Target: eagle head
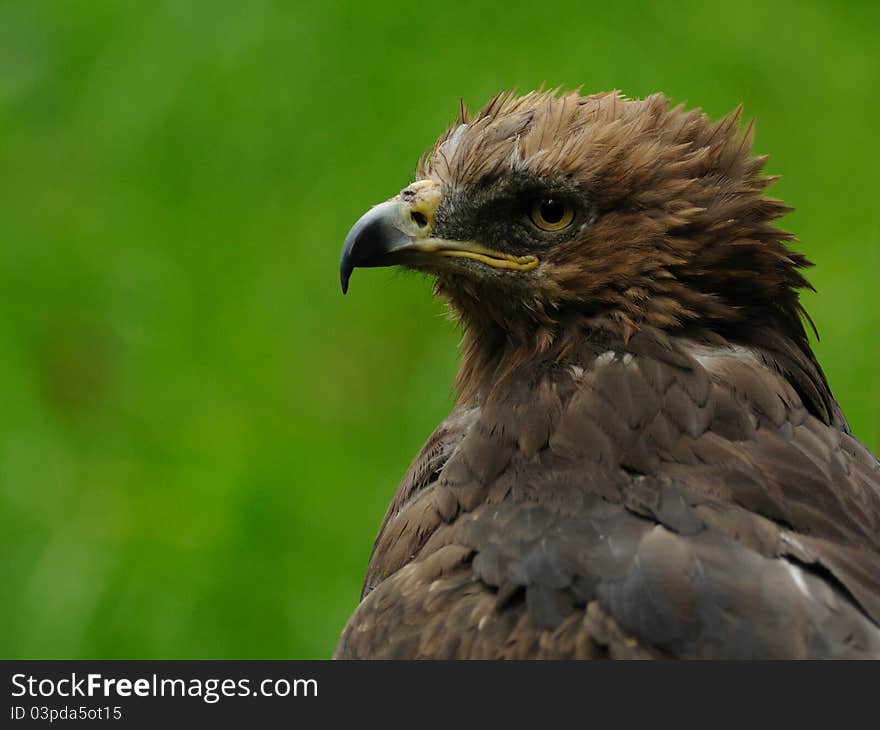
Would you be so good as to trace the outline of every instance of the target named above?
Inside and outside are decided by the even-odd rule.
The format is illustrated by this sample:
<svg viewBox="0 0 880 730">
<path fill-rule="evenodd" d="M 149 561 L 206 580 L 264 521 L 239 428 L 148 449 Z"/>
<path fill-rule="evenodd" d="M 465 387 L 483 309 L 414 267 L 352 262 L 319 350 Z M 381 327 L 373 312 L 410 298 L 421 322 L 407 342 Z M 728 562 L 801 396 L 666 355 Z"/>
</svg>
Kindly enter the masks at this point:
<svg viewBox="0 0 880 730">
<path fill-rule="evenodd" d="M 740 110 L 714 123 L 702 112 L 673 105 L 661 94 L 631 101 L 614 92 L 587 96 L 538 91 L 521 96 L 500 93 L 473 116 L 465 109 L 419 164 L 415 181 L 389 200 L 372 208 L 353 226 L 344 243 L 340 270 L 343 292 L 355 267 L 399 265 L 433 275 L 437 293 L 447 299 L 465 329 L 465 352 L 494 351 L 505 343 L 534 352 L 558 347 L 571 332 L 613 330 L 625 341 L 643 327 L 729 341 L 745 342 L 767 327 L 784 332 L 802 349 L 808 348 L 797 291 L 808 284 L 798 270 L 810 263 L 785 245 L 794 237 L 773 225 L 790 207 L 763 194 L 774 178 L 761 173 L 765 158 L 751 156 L 752 124 L 740 131 Z"/>
</svg>

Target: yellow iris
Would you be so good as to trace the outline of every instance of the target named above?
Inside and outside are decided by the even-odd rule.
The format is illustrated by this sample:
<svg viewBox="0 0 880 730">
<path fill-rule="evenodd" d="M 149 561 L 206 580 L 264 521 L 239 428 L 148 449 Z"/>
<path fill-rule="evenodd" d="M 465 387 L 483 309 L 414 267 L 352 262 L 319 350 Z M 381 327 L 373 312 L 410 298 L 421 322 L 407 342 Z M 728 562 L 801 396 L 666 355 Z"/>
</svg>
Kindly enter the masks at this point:
<svg viewBox="0 0 880 730">
<path fill-rule="evenodd" d="M 573 207 L 569 203 L 552 198 L 544 198 L 535 201 L 530 212 L 531 221 L 539 228 L 545 231 L 552 232 L 561 230 L 570 225 L 574 217 Z"/>
</svg>

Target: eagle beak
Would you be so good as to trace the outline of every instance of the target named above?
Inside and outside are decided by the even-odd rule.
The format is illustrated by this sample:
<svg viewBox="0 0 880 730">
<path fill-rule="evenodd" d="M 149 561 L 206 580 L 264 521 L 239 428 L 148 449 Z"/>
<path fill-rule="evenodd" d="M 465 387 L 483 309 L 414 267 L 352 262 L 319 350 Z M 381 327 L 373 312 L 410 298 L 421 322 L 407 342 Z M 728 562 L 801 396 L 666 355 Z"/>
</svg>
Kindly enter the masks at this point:
<svg viewBox="0 0 880 730">
<path fill-rule="evenodd" d="M 429 180 L 421 180 L 410 185 L 394 198 L 371 209 L 356 222 L 345 238 L 340 259 L 340 281 L 343 294 L 347 291 L 351 275 L 355 267 L 379 267 L 400 264 L 418 265 L 427 268 L 437 267 L 437 257 L 465 258 L 478 261 L 493 268 L 528 272 L 539 264 L 536 256 L 516 256 L 490 249 L 476 242 L 447 240 L 433 236 L 436 211 L 442 198 L 439 184 Z"/>
<path fill-rule="evenodd" d="M 375 267 L 388 266 L 396 263 L 394 255 L 410 248 L 417 239 L 411 229 L 413 222 L 411 212 L 407 210 L 405 204 L 392 200 L 373 207 L 356 222 L 345 238 L 340 260 L 340 281 L 343 294 L 347 292 L 349 281 L 355 267 Z"/>
</svg>

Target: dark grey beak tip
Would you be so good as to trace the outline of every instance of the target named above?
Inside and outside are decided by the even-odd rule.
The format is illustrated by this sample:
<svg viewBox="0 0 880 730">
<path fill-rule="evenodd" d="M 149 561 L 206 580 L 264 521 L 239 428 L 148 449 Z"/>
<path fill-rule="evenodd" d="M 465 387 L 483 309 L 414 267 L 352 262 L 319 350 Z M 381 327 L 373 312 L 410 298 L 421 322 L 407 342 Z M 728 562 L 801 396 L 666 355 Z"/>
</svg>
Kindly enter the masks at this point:
<svg viewBox="0 0 880 730">
<path fill-rule="evenodd" d="M 354 225 L 347 235 L 342 250 L 340 260 L 340 283 L 343 294 L 347 293 L 352 272 L 356 267 L 367 267 L 386 266 L 392 263 L 390 255 L 401 248 L 412 242 L 412 238 L 400 229 L 401 214 L 400 203 L 390 201 L 376 206 L 363 215 Z"/>
<path fill-rule="evenodd" d="M 340 257 L 340 266 L 339 270 L 340 282 L 343 295 L 347 293 L 352 272 L 358 264 L 362 254 L 363 245 L 357 245 L 362 236 L 363 231 L 360 219 L 352 228 L 346 237 Z"/>
</svg>

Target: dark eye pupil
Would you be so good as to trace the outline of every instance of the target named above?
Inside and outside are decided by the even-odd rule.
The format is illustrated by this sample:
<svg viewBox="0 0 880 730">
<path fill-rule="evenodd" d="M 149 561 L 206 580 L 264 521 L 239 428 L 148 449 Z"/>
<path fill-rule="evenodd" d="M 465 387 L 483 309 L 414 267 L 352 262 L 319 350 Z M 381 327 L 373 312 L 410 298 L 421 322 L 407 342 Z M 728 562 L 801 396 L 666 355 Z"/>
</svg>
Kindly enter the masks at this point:
<svg viewBox="0 0 880 730">
<path fill-rule="evenodd" d="M 546 222 L 552 224 L 557 223 L 563 218 L 565 211 L 564 205 L 553 199 L 548 199 L 542 202 L 540 209 L 541 215 Z"/>
</svg>

